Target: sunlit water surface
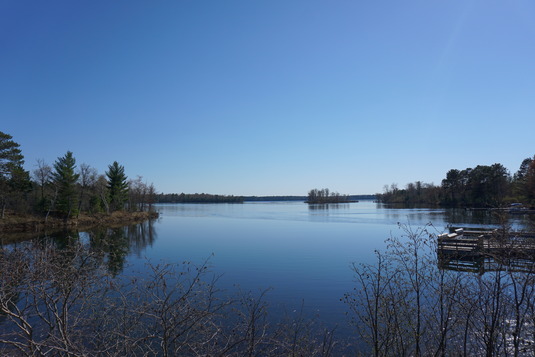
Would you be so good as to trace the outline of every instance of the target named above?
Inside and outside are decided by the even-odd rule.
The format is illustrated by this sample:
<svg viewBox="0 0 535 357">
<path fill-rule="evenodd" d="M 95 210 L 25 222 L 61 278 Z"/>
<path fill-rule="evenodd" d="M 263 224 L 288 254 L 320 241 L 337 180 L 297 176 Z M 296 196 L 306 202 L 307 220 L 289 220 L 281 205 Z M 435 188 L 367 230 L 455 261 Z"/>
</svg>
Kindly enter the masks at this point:
<svg viewBox="0 0 535 357">
<path fill-rule="evenodd" d="M 154 226 L 155 237 L 152 244 L 127 258 L 127 270 L 143 271 L 144 263 L 191 261 L 198 264 L 208 259 L 212 274 L 221 275 L 217 286 L 228 291 L 234 291 L 238 288 L 245 291 L 259 292 L 269 288 L 266 299 L 274 311 L 298 311 L 303 303 L 306 314 L 317 315 L 330 326 L 338 325 L 345 326 L 347 308 L 340 299 L 355 286 L 351 267 L 351 263 L 373 263 L 375 258 L 373 251 L 385 249 L 385 239 L 392 235 L 402 236 L 398 223 L 409 225 L 414 228 L 431 224 L 430 230 L 441 234 L 449 225 L 476 226 L 498 224 L 489 213 L 481 212 L 467 212 L 463 210 L 428 209 L 401 209 L 387 208 L 369 200 L 357 203 L 328 205 L 308 205 L 301 202 L 249 202 L 242 204 L 183 204 L 157 205 L 162 217 Z"/>
<path fill-rule="evenodd" d="M 210 268 L 208 277 L 220 276 L 216 286 L 231 295 L 239 291 L 251 292 L 256 295 L 269 288 L 264 300 L 269 304 L 271 319 L 276 320 L 284 313 L 293 314 L 302 309 L 307 317 L 316 316 L 330 328 L 338 325 L 338 336 L 347 337 L 352 333 L 345 314 L 348 309 L 341 299 L 356 286 L 351 266 L 355 263 L 375 263 L 374 250 L 385 250 L 385 239 L 392 236 L 403 237 L 398 223 L 409 226 L 414 230 L 425 225 L 430 232 L 443 233 L 450 226 L 499 226 L 496 216 L 490 212 L 443 209 L 413 208 L 390 208 L 367 200 L 355 203 L 322 205 L 308 205 L 302 202 L 248 202 L 241 204 L 178 204 L 156 205 L 161 217 L 157 221 L 123 229 L 108 230 L 104 229 L 80 233 L 81 240 L 96 246 L 103 241 L 110 242 L 104 248 L 113 253 L 108 260 L 109 270 L 118 276 L 147 275 L 148 264 L 191 262 L 198 265 L 207 261 Z M 523 217 L 513 217 L 510 222 L 515 226 L 524 226 Z M 51 237 L 60 241 L 62 237 Z M 99 236 L 108 238 L 99 240 Z"/>
</svg>

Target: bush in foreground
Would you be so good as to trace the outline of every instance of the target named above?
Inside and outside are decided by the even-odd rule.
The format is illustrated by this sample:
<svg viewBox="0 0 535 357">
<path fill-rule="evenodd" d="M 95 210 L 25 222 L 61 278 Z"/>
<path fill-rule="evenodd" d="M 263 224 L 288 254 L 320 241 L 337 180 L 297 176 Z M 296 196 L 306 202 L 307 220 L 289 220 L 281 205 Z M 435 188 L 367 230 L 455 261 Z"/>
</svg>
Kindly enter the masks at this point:
<svg viewBox="0 0 535 357">
<path fill-rule="evenodd" d="M 316 336 L 315 321 L 309 321 L 300 317 L 271 324 L 267 317 L 267 306 L 261 293 L 258 297 L 250 293 L 229 297 L 216 288 L 217 278 L 209 278 L 207 263 L 197 266 L 190 263 L 149 265 L 150 273 L 143 278 L 128 277 L 115 278 L 105 270 L 105 256 L 74 240 L 67 248 L 59 249 L 51 243 L 36 243 L 13 249 L 0 249 L 0 326 L 0 354 L 28 356 L 42 355 L 95 356 L 151 355 L 172 356 L 261 356 L 287 355 L 292 356 L 331 356 L 335 344 L 330 330 Z"/>
</svg>

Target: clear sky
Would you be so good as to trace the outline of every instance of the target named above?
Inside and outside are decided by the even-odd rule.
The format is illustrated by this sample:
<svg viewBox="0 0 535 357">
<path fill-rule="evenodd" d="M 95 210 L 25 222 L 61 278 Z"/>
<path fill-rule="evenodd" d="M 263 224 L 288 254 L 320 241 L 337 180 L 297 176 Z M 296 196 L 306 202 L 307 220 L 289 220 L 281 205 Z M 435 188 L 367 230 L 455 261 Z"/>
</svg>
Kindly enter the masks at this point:
<svg viewBox="0 0 535 357">
<path fill-rule="evenodd" d="M 514 174 L 523 159 L 535 155 L 535 4 L 534 0 L 362 1 L 273 0 L 79 1 L 46 1 L 0 0 L 0 130 L 9 134 L 21 145 L 28 170 L 34 170 L 37 158 L 51 164 L 70 149 L 79 163 L 87 163 L 103 173 L 114 160 L 125 166 L 128 177 L 140 175 L 162 192 L 208 193 L 246 195 L 306 195 L 309 189 L 326 187 L 344 194 L 381 193 L 385 184 L 403 185 L 418 180 L 439 184 L 448 170 L 501 163 Z"/>
</svg>

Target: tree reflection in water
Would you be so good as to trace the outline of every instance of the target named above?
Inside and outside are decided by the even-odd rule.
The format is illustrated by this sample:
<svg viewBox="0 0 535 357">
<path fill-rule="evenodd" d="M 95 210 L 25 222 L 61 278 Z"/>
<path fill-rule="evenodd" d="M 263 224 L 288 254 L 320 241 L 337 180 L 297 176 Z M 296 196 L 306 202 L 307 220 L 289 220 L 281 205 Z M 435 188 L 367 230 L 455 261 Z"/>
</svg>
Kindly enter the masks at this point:
<svg viewBox="0 0 535 357">
<path fill-rule="evenodd" d="M 134 254 L 138 256 L 145 250 L 147 246 L 152 246 L 157 236 L 152 221 L 147 221 L 139 224 L 129 226 L 114 228 L 107 228 L 103 227 L 94 229 L 87 232 L 89 237 L 90 245 L 95 251 L 100 252 L 107 263 L 108 271 L 114 276 L 122 272 L 124 267 L 127 255 Z"/>
<path fill-rule="evenodd" d="M 322 328 L 315 320 L 306 320 L 299 314 L 270 326 L 265 318 L 267 311 L 264 294 L 238 293 L 234 296 L 222 295 L 216 286 L 217 278 L 209 276 L 207 261 L 200 265 L 184 262 L 180 264 L 147 264 L 148 274 L 123 278 L 117 276 L 124 266 L 125 256 L 131 252 L 138 252 L 154 242 L 155 235 L 150 223 L 143 226 L 101 229 L 81 234 L 70 232 L 14 246 L 0 246 L 0 355 L 60 355 L 79 356 L 94 355 L 117 356 L 130 355 L 187 356 L 210 355 L 232 356 L 257 355 L 273 356 L 286 355 L 331 356 L 335 345 L 333 331 Z"/>
</svg>

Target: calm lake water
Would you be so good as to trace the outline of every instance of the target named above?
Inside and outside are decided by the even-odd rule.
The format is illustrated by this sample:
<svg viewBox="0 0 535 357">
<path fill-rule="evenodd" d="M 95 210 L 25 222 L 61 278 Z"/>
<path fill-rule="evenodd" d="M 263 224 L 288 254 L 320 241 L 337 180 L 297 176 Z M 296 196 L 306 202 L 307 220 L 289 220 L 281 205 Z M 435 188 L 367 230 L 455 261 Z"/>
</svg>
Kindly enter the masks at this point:
<svg viewBox="0 0 535 357">
<path fill-rule="evenodd" d="M 346 325 L 346 306 L 339 300 L 354 287 L 353 274 L 350 267 L 353 262 L 374 263 L 374 249 L 385 249 L 385 239 L 392 235 L 402 236 L 397 222 L 417 227 L 431 223 L 439 234 L 449 225 L 470 226 L 497 225 L 490 213 L 439 209 L 400 209 L 388 208 L 370 201 L 362 201 L 357 203 L 322 205 L 308 205 L 301 202 L 249 202 L 242 204 L 179 204 L 159 205 L 155 208 L 161 212 L 159 220 L 153 224 L 149 239 L 139 233 L 129 240 L 122 272 L 126 273 L 134 271 L 143 272 L 146 263 L 179 263 L 186 260 L 200 265 L 208 258 L 211 274 L 222 275 L 217 286 L 230 292 L 240 289 L 255 292 L 270 288 L 266 298 L 274 312 L 299 310 L 303 302 L 306 314 L 316 315 L 330 326 L 337 324 Z M 520 218 L 514 218 L 513 224 L 521 224 Z"/>
<path fill-rule="evenodd" d="M 355 287 L 351 263 L 375 263 L 374 250 L 385 250 L 385 240 L 391 236 L 402 237 L 398 222 L 415 228 L 429 224 L 439 234 L 451 226 L 499 226 L 494 214 L 483 211 L 417 208 L 390 208 L 367 200 L 355 203 L 322 205 L 310 205 L 300 202 L 249 202 L 241 204 L 178 204 L 156 205 L 161 217 L 156 221 L 126 228 L 112 229 L 101 228 L 78 234 L 82 240 L 109 253 L 107 262 L 110 272 L 119 275 L 144 275 L 147 271 L 147 264 L 191 262 L 200 265 L 208 259 L 211 275 L 220 276 L 217 286 L 233 295 L 238 289 L 258 295 L 265 289 L 270 289 L 265 299 L 269 304 L 272 317 L 277 320 L 283 312 L 291 314 L 303 307 L 306 316 L 316 316 L 329 327 L 339 326 L 337 335 L 348 336 L 351 332 L 345 313 L 348 309 L 340 299 Z M 522 227 L 526 224 L 522 216 L 512 216 L 512 226 Z M 59 236 L 52 236 L 59 242 L 68 242 Z"/>
</svg>

